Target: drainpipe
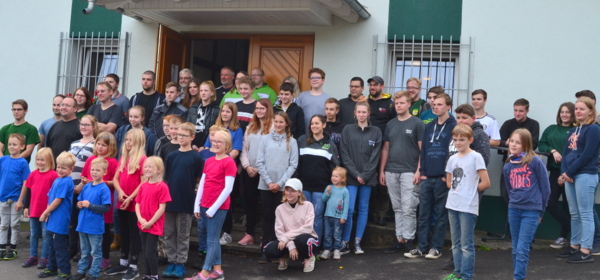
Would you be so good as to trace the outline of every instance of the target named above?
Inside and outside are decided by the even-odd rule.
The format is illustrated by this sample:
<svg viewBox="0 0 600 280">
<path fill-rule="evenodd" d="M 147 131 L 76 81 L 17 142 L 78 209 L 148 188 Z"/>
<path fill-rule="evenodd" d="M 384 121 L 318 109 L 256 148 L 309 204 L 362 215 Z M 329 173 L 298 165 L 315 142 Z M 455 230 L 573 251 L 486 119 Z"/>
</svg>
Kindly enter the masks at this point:
<svg viewBox="0 0 600 280">
<path fill-rule="evenodd" d="M 93 11 L 94 7 L 94 2 L 97 0 L 88 0 L 88 7 L 82 10 L 83 14 L 86 15 L 90 14 Z"/>
<path fill-rule="evenodd" d="M 344 0 L 360 17 L 364 19 L 368 19 L 371 15 L 370 14 L 358 1 L 359 0 Z"/>
</svg>

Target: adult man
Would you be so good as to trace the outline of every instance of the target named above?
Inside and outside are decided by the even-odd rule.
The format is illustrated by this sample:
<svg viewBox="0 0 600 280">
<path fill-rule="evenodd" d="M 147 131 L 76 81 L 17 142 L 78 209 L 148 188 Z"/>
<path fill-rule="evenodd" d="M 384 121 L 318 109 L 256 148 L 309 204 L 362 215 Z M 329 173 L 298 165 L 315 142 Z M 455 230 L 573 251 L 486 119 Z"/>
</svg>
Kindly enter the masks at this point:
<svg viewBox="0 0 600 280">
<path fill-rule="evenodd" d="M 79 121 L 76 117 L 76 113 L 77 109 L 75 101 L 72 97 L 65 97 L 61 103 L 61 112 L 62 120 L 57 121 L 48 132 L 46 145 L 51 149 L 55 158 L 63 151 L 68 151 L 72 142 L 82 138 L 79 128 Z"/>
<path fill-rule="evenodd" d="M 354 113 L 354 108 L 359 99 L 363 99 L 365 98 L 363 94 L 364 88 L 364 80 L 359 77 L 353 77 L 350 82 L 350 92 L 348 97 L 339 100 L 340 109 L 339 111 L 338 118 L 341 123 L 348 124 L 352 124 L 355 122 Z"/>
<path fill-rule="evenodd" d="M 414 116 L 420 117 L 423 112 L 431 108 L 430 104 L 428 103 L 420 97 L 421 88 L 422 84 L 420 80 L 416 78 L 412 77 L 407 80 L 407 89 L 411 95 L 411 105 L 408 111 Z"/>
<path fill-rule="evenodd" d="M 98 127 L 101 132 L 108 132 L 114 134 L 118 128 L 123 125 L 124 114 L 121 108 L 115 104 L 111 98 L 111 95 L 114 90 L 108 82 L 100 82 L 96 88 L 98 98 L 100 103 L 90 107 L 87 114 L 95 116 L 98 121 Z"/>
<path fill-rule="evenodd" d="M 139 92 L 132 96 L 130 100 L 131 106 L 141 105 L 145 110 L 145 126 L 148 127 L 150 118 L 151 118 L 154 109 L 161 104 L 164 100 L 164 95 L 159 92 L 155 90 L 155 85 L 156 75 L 153 71 L 147 70 L 142 75 L 142 86 L 143 90 Z"/>
<path fill-rule="evenodd" d="M 57 95 L 53 98 L 52 109 L 53 113 L 53 117 L 50 118 L 43 121 L 38 130 L 39 134 L 40 142 L 38 146 L 38 150 L 46 146 L 46 136 L 52 126 L 58 121 L 62 119 L 61 112 L 61 103 L 65 96 L 61 94 Z"/>
<path fill-rule="evenodd" d="M 128 111 L 131 106 L 130 101 L 126 96 L 122 94 L 118 91 L 120 80 L 119 76 L 115 74 L 109 74 L 105 77 L 104 81 L 109 83 L 113 90 L 111 94 L 111 98 L 113 103 L 120 107 L 123 113 L 126 120 L 127 122 L 127 120 L 126 116 Z M 96 103 L 98 104 L 101 102 L 99 101 Z"/>
<path fill-rule="evenodd" d="M 342 135 L 342 131 L 346 125 L 338 120 L 336 118 L 340 110 L 340 106 L 338 100 L 334 98 L 329 98 L 325 103 L 325 114 L 327 123 L 325 129 L 325 133 L 329 134 L 330 138 L 336 145 L 339 150 Z"/>
<path fill-rule="evenodd" d="M 179 93 L 180 93 L 177 97 L 175 101 L 179 103 L 180 102 L 183 95 L 189 84 L 193 78 L 193 73 L 190 69 L 186 68 L 183 68 L 179 73 L 179 87 L 180 85 Z"/>
<path fill-rule="evenodd" d="M 30 157 L 36 144 L 40 143 L 40 139 L 36 127 L 28 123 L 25 119 L 25 117 L 28 111 L 28 105 L 26 101 L 21 99 L 12 102 L 12 111 L 14 119 L 14 122 L 6 125 L 0 129 L 0 151 L 2 151 L 4 155 L 9 155 L 8 148 L 8 139 L 11 134 L 16 133 L 24 135 L 26 139 L 26 144 L 25 149 L 21 150 L 20 156 L 30 162 Z"/>
<path fill-rule="evenodd" d="M 264 81 L 265 75 L 263 70 L 258 67 L 254 67 L 251 72 L 251 76 L 256 88 L 255 88 L 254 92 L 260 96 L 260 98 L 266 98 L 270 100 L 272 104 L 275 104 L 277 100 L 277 95 L 273 89 L 268 86 Z"/>
<path fill-rule="evenodd" d="M 220 80 L 222 85 L 217 88 L 216 89 L 216 99 L 214 103 L 218 106 L 226 93 L 233 89 L 234 85 L 235 74 L 234 70 L 230 67 L 228 66 L 224 66 L 226 67 L 221 68 L 220 76 Z"/>
<path fill-rule="evenodd" d="M 479 123 L 481 123 L 486 133 L 490 138 L 490 146 L 499 146 L 501 138 L 499 130 L 499 126 L 497 121 L 495 117 L 489 114 L 485 110 L 485 106 L 487 102 L 487 92 L 482 89 L 478 89 L 472 92 L 472 105 L 475 110 L 475 114 Z"/>
<path fill-rule="evenodd" d="M 383 144 L 380 162 L 379 177 L 380 184 L 387 187 L 389 195 L 395 215 L 395 241 L 391 246 L 385 249 L 385 253 L 395 253 L 405 248 L 409 251 L 413 249 L 413 240 L 415 236 L 417 222 L 416 217 L 417 208 L 419 201 L 415 189 L 420 181 L 419 166 L 419 158 L 423 134 L 425 126 L 421 120 L 409 113 L 410 95 L 409 91 L 400 91 L 394 94 L 394 101 L 397 117 L 387 123 L 383 139 Z"/>
<path fill-rule="evenodd" d="M 304 113 L 305 131 L 309 132 L 310 128 L 309 122 L 313 115 L 318 114 L 323 115 L 325 110 L 324 106 L 325 102 L 329 97 L 329 95 L 323 92 L 322 88 L 324 84 L 325 80 L 325 73 L 322 69 L 318 68 L 313 68 L 309 70 L 308 74 L 310 81 L 311 87 L 311 91 L 305 91 L 300 94 L 296 100 L 296 103 L 302 108 Z"/>
<path fill-rule="evenodd" d="M 176 100 L 180 93 L 180 88 L 178 84 L 173 82 L 169 82 L 165 88 L 165 99 L 163 103 L 155 108 L 149 122 L 149 127 L 155 135 L 157 139 L 164 136 L 164 132 L 162 128 L 162 121 L 164 116 L 171 115 L 178 115 L 183 117 L 186 112 L 187 112 L 187 108 L 178 103 Z"/>
</svg>

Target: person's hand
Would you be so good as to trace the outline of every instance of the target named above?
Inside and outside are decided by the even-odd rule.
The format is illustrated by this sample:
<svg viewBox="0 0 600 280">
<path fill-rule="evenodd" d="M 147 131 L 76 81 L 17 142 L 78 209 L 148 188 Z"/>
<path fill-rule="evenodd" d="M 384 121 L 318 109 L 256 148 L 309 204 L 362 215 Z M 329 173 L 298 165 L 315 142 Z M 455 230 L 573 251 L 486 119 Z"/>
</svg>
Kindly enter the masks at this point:
<svg viewBox="0 0 600 280">
<path fill-rule="evenodd" d="M 420 176 L 420 180 L 423 181 L 421 180 L 425 180 L 428 178 L 425 176 Z"/>
<path fill-rule="evenodd" d="M 564 178 L 561 176 L 560 176 L 557 181 L 559 182 L 557 183 L 561 186 L 563 186 L 565 182 Z"/>
<path fill-rule="evenodd" d="M 281 250 L 283 250 L 285 247 L 285 243 L 283 241 L 279 241 L 278 245 L 278 249 Z"/>
<path fill-rule="evenodd" d="M 564 173 L 560 176 L 563 177 L 564 181 L 571 183 L 574 183 L 574 180 L 568 176 L 567 177 L 566 173 Z"/>
<path fill-rule="evenodd" d="M 345 224 L 346 220 L 342 218 L 340 220 L 340 224 Z"/>
<path fill-rule="evenodd" d="M 258 171 L 257 169 L 251 166 L 249 166 L 245 168 L 247 169 L 246 170 L 250 178 L 253 178 L 257 175 Z"/>
<path fill-rule="evenodd" d="M 380 172 L 379 178 L 379 182 L 381 186 L 386 186 L 385 178 L 385 174 L 384 172 Z"/>
<path fill-rule="evenodd" d="M 143 218 L 139 219 L 138 222 L 143 226 L 146 222 L 147 224 L 147 220 Z"/>
<path fill-rule="evenodd" d="M 23 203 L 18 201 L 15 203 L 15 210 L 17 211 L 21 211 L 19 210 L 23 209 Z"/>
<path fill-rule="evenodd" d="M 331 195 L 331 186 L 327 186 L 326 190 L 326 194 L 329 195 Z"/>
<path fill-rule="evenodd" d="M 199 147 L 195 145 L 192 145 L 192 147 L 193 151 L 198 152 L 200 151 Z"/>
<path fill-rule="evenodd" d="M 293 249 L 289 251 L 289 255 L 291 260 L 297 260 L 298 258 L 298 252 L 296 248 Z"/>
<path fill-rule="evenodd" d="M 88 177 L 82 176 L 81 178 L 81 182 L 85 183 L 83 184 L 87 184 L 92 181 L 87 178 Z"/>
<path fill-rule="evenodd" d="M 24 212 L 23 214 L 25 218 L 29 218 L 29 208 L 25 208 L 24 211 Z"/>
<path fill-rule="evenodd" d="M 365 183 L 364 179 L 362 177 L 358 176 L 357 179 L 358 180 L 360 184 L 364 185 Z"/>
<path fill-rule="evenodd" d="M 206 212 L 206 217 L 211 218 L 213 218 L 207 213 Z"/>
<path fill-rule="evenodd" d="M 269 185 L 268 183 L 269 190 L 274 193 L 275 193 L 279 192 L 280 188 L 281 188 L 279 184 L 275 183 L 270 183 Z"/>
<path fill-rule="evenodd" d="M 126 197 L 128 198 L 124 199 L 121 205 L 120 209 L 123 210 L 127 209 L 128 208 L 131 201 L 130 197 Z"/>
<path fill-rule="evenodd" d="M 414 174 L 413 180 L 413 184 L 419 184 L 421 180 L 420 172 L 418 169 Z"/>
<path fill-rule="evenodd" d="M 197 212 L 195 212 L 194 215 L 196 219 L 200 220 L 201 218 L 201 214 Z"/>
<path fill-rule="evenodd" d="M 126 193 L 120 192 L 118 194 L 118 198 L 120 202 L 124 202 L 124 200 L 128 198 L 128 195 L 124 194 Z"/>
<path fill-rule="evenodd" d="M 446 182 L 446 177 L 443 177 L 441 178 L 443 182 Z"/>
<path fill-rule="evenodd" d="M 86 200 L 84 201 L 79 201 L 77 204 L 77 205 L 80 209 L 83 208 L 89 208 L 90 202 Z"/>
<path fill-rule="evenodd" d="M 44 211 L 40 217 L 39 220 L 42 222 L 47 222 L 47 220 L 50 214 L 48 212 Z"/>
<path fill-rule="evenodd" d="M 539 224 L 541 224 L 542 221 L 542 217 L 540 217 L 538 223 Z"/>
<path fill-rule="evenodd" d="M 557 163 L 561 163 L 562 159 L 562 155 L 557 151 L 556 151 L 553 153 L 552 154 L 554 158 L 554 161 Z"/>
</svg>

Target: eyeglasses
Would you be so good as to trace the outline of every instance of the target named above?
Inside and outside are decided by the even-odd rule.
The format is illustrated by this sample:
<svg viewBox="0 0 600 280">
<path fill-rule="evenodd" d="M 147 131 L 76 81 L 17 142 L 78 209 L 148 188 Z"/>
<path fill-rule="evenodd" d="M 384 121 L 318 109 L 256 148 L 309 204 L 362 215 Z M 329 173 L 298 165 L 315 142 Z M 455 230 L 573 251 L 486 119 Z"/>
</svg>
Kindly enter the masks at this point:
<svg viewBox="0 0 600 280">
<path fill-rule="evenodd" d="M 310 77 L 310 80 L 319 80 L 323 78 L 320 77 Z"/>
<path fill-rule="evenodd" d="M 80 123 L 79 126 L 82 127 L 91 127 L 92 125 L 93 124 L 88 124 Z"/>
<path fill-rule="evenodd" d="M 10 109 L 14 112 L 18 112 L 23 111 L 25 110 L 22 108 L 14 108 Z"/>
<path fill-rule="evenodd" d="M 421 88 L 415 87 L 407 87 L 407 90 L 417 90 Z"/>
<path fill-rule="evenodd" d="M 168 124 L 163 124 L 162 128 L 163 126 L 163 128 L 167 128 L 171 126 Z"/>
<path fill-rule="evenodd" d="M 191 80 L 191 77 L 180 77 L 180 79 L 187 80 Z"/>
<path fill-rule="evenodd" d="M 59 106 L 69 108 L 71 107 L 74 107 L 74 105 L 62 104 Z"/>
<path fill-rule="evenodd" d="M 84 97 L 87 95 L 83 94 L 75 94 L 74 97 Z"/>
<path fill-rule="evenodd" d="M 355 86 L 351 85 L 348 87 L 353 88 L 361 88 L 361 86 Z"/>
<path fill-rule="evenodd" d="M 255 110 L 262 111 L 264 111 L 268 108 L 264 107 L 255 107 Z"/>
<path fill-rule="evenodd" d="M 178 132 L 177 137 L 178 137 L 182 138 L 191 137 L 190 135 L 180 134 Z"/>
</svg>

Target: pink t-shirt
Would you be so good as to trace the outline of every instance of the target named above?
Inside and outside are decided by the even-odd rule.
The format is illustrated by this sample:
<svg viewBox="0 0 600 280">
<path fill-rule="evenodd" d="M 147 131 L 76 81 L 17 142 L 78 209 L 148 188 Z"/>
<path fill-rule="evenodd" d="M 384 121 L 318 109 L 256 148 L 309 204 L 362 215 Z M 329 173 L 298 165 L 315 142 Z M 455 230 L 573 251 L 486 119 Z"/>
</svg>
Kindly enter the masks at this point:
<svg viewBox="0 0 600 280">
<path fill-rule="evenodd" d="M 108 163 L 108 167 L 107 172 L 103 179 L 105 182 L 112 181 L 117 170 L 119 165 L 118 161 L 114 158 L 104 158 Z M 94 155 L 89 157 L 86 162 L 82 170 L 81 176 L 86 178 L 92 181 L 91 174 L 91 162 L 98 157 Z M 110 224 L 114 223 L 113 218 L 114 207 L 111 207 L 109 211 L 104 214 L 104 222 Z M 110 192 L 113 199 L 114 197 L 114 188 L 109 187 Z M 112 205 L 112 199 L 111 200 Z"/>
<path fill-rule="evenodd" d="M 201 207 L 210 208 L 216 201 L 224 189 L 226 176 L 231 176 L 235 177 L 237 172 L 237 167 L 234 160 L 229 156 L 223 159 L 217 161 L 215 157 L 209 158 L 205 163 L 203 172 L 206 176 L 205 177 L 204 185 L 201 202 Z M 229 196 L 219 209 L 228 210 L 230 205 L 230 198 Z"/>
<path fill-rule="evenodd" d="M 135 202 L 140 205 L 140 215 L 149 222 L 152 219 L 154 215 L 159 208 L 159 204 L 171 202 L 171 198 L 167 184 L 163 181 L 152 184 L 148 182 L 143 183 L 135 199 Z M 142 232 L 147 232 L 154 235 L 163 236 L 164 228 L 164 212 L 163 215 L 153 224 L 151 228 L 147 230 L 143 230 L 141 225 L 138 221 L 137 225 Z"/>
<path fill-rule="evenodd" d="M 142 157 L 139 163 L 139 168 L 132 174 L 128 174 L 128 170 L 129 162 L 127 162 L 122 172 L 119 173 L 119 180 L 120 186 L 123 192 L 127 195 L 131 195 L 140 184 L 141 182 L 141 176 L 143 173 L 143 166 L 146 156 L 142 156 Z M 126 211 L 135 212 L 135 203 L 132 201 L 126 209 Z M 122 202 L 118 201 L 116 206 L 120 209 Z"/>
<path fill-rule="evenodd" d="M 32 218 L 39 218 L 48 206 L 48 194 L 51 187 L 55 179 L 59 177 L 58 176 L 55 170 L 50 170 L 45 172 L 41 172 L 38 170 L 34 170 L 29 176 L 26 181 L 26 186 L 31 190 L 29 212 L 29 216 Z"/>
</svg>

